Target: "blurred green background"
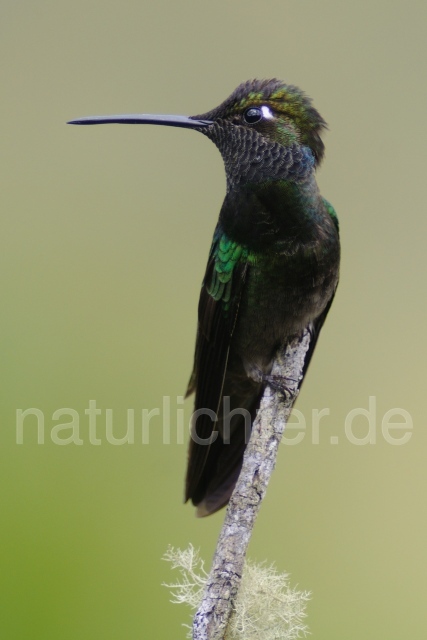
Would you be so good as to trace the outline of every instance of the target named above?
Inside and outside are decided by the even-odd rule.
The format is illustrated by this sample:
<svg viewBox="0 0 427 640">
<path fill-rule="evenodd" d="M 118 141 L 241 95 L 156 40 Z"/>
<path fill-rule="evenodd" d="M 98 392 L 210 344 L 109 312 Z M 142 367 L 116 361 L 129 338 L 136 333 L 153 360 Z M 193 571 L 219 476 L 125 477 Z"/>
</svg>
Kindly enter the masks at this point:
<svg viewBox="0 0 427 640">
<path fill-rule="evenodd" d="M 341 284 L 296 408 L 306 416 L 307 431 L 301 444 L 281 447 L 277 468 L 251 542 L 250 556 L 291 572 L 292 582 L 313 592 L 308 622 L 315 639 L 415 640 L 427 638 L 426 595 L 426 320 L 426 210 L 425 181 L 427 92 L 425 78 L 427 6 L 424 1 L 373 0 L 349 3 L 337 0 L 166 2 L 79 0 L 72 2 L 2 0 L 0 7 L 1 98 L 1 317 L 2 337 L 0 637 L 9 640 L 184 638 L 188 611 L 171 603 L 162 582 L 176 579 L 161 557 L 169 544 L 183 547 L 192 541 L 209 563 L 224 513 L 199 521 L 182 501 L 187 444 L 176 444 L 176 397 L 184 393 L 192 364 L 198 292 L 226 183 L 221 159 L 213 145 L 195 132 L 157 127 L 66 127 L 65 121 L 83 115 L 126 112 L 199 113 L 217 105 L 242 81 L 252 77 L 278 77 L 303 87 L 330 125 L 319 184 L 340 215 L 343 253 Z M 354 408 L 368 408 L 369 396 L 376 397 L 376 443 L 358 447 L 344 433 L 345 416 Z M 403 407 L 413 419 L 412 437 L 398 447 L 385 442 L 380 424 L 386 410 Z M 53 411 L 74 408 L 80 419 L 81 446 L 53 444 L 50 435 L 54 424 Z M 171 396 L 171 444 L 162 444 L 162 418 L 152 418 L 149 444 L 141 445 L 141 410 L 162 407 L 162 396 Z M 16 444 L 15 410 L 36 407 L 45 415 L 45 445 L 37 444 L 35 418 L 25 421 L 23 444 Z M 115 438 L 126 434 L 126 409 L 135 409 L 135 445 L 112 446 L 105 438 L 106 409 L 112 409 Z M 89 442 L 87 409 L 92 398 L 100 409 L 97 446 Z M 312 442 L 311 409 L 330 408 L 321 422 L 319 445 Z M 367 433 L 367 418 L 355 417 L 353 433 L 360 438 Z M 185 402 L 186 422 L 193 405 Z"/>
</svg>

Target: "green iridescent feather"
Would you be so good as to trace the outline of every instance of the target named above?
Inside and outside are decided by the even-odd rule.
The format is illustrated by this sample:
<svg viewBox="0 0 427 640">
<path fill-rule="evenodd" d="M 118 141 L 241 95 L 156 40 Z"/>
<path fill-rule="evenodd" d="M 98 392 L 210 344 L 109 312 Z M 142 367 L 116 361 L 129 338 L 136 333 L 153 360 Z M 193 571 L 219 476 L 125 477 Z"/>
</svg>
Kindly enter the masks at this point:
<svg viewBox="0 0 427 640">
<path fill-rule="evenodd" d="M 214 257 L 214 266 L 211 281 L 208 285 L 207 290 L 208 294 L 216 301 L 222 301 L 222 308 L 226 314 L 229 309 L 232 287 L 232 283 L 233 273 L 236 266 L 240 261 L 247 261 L 249 251 L 236 242 L 231 240 L 223 233 L 220 237 L 215 239 L 212 252 Z"/>
<path fill-rule="evenodd" d="M 324 204 L 328 213 L 332 219 L 334 223 L 337 230 L 339 230 L 339 223 L 337 214 L 334 208 L 331 203 L 330 203 L 324 198 L 322 198 Z"/>
</svg>

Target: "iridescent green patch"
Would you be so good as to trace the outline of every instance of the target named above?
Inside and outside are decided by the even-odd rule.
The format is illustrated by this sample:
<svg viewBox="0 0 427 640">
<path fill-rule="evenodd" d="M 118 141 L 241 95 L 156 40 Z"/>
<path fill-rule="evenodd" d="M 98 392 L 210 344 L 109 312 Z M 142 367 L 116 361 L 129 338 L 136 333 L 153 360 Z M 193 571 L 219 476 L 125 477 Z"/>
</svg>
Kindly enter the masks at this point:
<svg viewBox="0 0 427 640">
<path fill-rule="evenodd" d="M 337 214 L 333 206 L 324 198 L 322 198 L 323 201 L 325 205 L 326 209 L 328 213 L 331 217 L 332 218 L 336 228 L 339 229 L 339 223 Z"/>
<path fill-rule="evenodd" d="M 232 280 L 234 269 L 240 260 L 246 261 L 248 254 L 248 250 L 244 248 L 236 242 L 232 241 L 223 233 L 218 243 L 214 254 L 215 258 L 215 263 L 211 281 L 207 290 L 214 300 L 223 302 L 223 311 L 228 312 L 232 287 Z"/>
</svg>

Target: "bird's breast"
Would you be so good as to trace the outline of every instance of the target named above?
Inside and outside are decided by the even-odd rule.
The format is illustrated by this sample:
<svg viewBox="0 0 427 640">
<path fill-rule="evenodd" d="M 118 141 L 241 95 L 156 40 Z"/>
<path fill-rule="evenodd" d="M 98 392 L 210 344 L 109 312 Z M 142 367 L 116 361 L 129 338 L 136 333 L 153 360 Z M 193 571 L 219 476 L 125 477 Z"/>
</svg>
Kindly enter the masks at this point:
<svg viewBox="0 0 427 640">
<path fill-rule="evenodd" d="M 338 278 L 338 259 L 319 260 L 317 254 L 301 251 L 291 256 L 283 256 L 279 259 L 269 259 L 265 256 L 253 262 L 249 269 L 244 293 L 241 302 L 238 319 L 232 341 L 232 350 L 235 356 L 241 357 L 248 376 L 254 368 L 259 369 L 264 373 L 269 373 L 277 349 L 299 333 L 322 313 L 334 293 Z"/>
</svg>

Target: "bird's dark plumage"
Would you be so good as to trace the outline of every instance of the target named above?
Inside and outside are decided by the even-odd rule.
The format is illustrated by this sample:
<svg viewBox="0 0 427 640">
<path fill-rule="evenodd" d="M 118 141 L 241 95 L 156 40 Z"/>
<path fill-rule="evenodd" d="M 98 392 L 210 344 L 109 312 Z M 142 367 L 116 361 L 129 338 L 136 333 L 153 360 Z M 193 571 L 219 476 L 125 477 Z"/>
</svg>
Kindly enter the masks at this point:
<svg viewBox="0 0 427 640">
<path fill-rule="evenodd" d="M 324 150 L 320 134 L 326 125 L 307 97 L 298 89 L 275 80 L 245 82 L 218 108 L 195 118 L 211 120 L 214 125 L 199 130 L 216 143 L 223 157 L 227 178 L 227 192 L 214 237 L 199 303 L 199 319 L 194 368 L 187 393 L 195 392 L 195 419 L 190 443 L 186 487 L 186 499 L 191 498 L 201 516 L 212 513 L 227 503 L 239 473 L 250 429 L 277 350 L 308 326 L 312 335 L 304 372 L 308 367 L 320 330 L 331 304 L 338 280 L 339 247 L 337 218 L 332 206 L 320 196 L 314 176 L 315 169 L 322 158 Z M 252 124 L 245 121 L 252 108 L 254 119 L 260 114 L 260 120 Z M 235 413 L 230 422 L 226 419 L 230 411 Z"/>
</svg>

